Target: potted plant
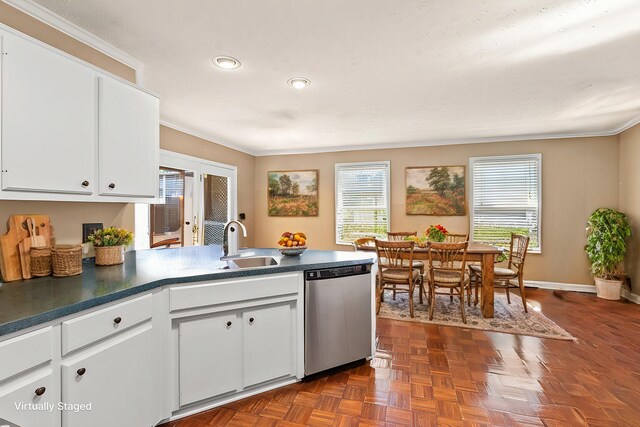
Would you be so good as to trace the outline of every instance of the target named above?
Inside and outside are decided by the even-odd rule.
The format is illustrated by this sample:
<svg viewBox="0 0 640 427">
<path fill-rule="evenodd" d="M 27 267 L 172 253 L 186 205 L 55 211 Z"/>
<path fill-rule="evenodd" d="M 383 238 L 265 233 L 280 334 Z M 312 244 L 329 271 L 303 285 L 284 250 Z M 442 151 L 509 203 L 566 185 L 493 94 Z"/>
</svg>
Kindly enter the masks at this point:
<svg viewBox="0 0 640 427">
<path fill-rule="evenodd" d="M 589 258 L 592 273 L 595 281 L 597 296 L 604 299 L 615 300 L 620 299 L 623 280 L 624 279 L 623 262 L 627 252 L 627 240 L 631 235 L 631 227 L 627 218 L 624 214 L 613 209 L 599 208 L 588 219 L 586 252 Z"/>
<path fill-rule="evenodd" d="M 111 265 L 122 264 L 124 261 L 124 248 L 133 241 L 133 233 L 121 228 L 112 227 L 108 227 L 97 231 L 88 236 L 88 240 L 92 242 L 95 250 L 95 261 L 96 265 Z"/>
</svg>

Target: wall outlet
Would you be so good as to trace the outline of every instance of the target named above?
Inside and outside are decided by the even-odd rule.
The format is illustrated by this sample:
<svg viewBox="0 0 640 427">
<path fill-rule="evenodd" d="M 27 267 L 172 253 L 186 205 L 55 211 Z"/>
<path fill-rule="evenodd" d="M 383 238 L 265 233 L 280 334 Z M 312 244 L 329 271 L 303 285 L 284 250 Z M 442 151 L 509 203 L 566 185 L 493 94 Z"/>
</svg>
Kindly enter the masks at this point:
<svg viewBox="0 0 640 427">
<path fill-rule="evenodd" d="M 82 243 L 86 243 L 88 240 L 88 236 L 94 232 L 94 231 L 103 229 L 103 223 L 83 223 L 82 226 Z"/>
</svg>

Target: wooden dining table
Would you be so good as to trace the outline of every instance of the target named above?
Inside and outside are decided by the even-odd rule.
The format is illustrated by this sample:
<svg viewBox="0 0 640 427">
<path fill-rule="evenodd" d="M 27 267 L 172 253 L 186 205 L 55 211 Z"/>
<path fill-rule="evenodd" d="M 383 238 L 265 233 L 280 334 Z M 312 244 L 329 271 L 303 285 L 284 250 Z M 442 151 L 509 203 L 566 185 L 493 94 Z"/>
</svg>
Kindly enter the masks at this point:
<svg viewBox="0 0 640 427">
<path fill-rule="evenodd" d="M 482 270 L 481 310 L 483 317 L 488 318 L 494 317 L 494 271 L 495 257 L 503 252 L 501 249 L 490 245 L 479 243 L 469 243 L 467 251 L 466 262 L 480 262 Z M 416 246 L 413 252 L 413 259 L 416 260 L 428 261 L 429 249 Z M 360 246 L 359 250 L 375 251 L 375 245 L 367 245 L 365 246 Z"/>
</svg>

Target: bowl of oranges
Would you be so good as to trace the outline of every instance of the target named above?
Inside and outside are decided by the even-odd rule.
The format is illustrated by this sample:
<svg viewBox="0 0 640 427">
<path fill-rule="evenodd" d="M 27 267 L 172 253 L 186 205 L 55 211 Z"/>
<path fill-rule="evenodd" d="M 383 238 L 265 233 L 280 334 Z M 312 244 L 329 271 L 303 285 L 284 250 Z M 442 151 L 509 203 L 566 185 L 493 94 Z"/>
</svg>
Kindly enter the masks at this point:
<svg viewBox="0 0 640 427">
<path fill-rule="evenodd" d="M 299 256 L 306 250 L 306 246 L 307 238 L 305 233 L 299 232 L 294 233 L 288 232 L 284 232 L 281 236 L 278 242 L 279 250 L 283 255 L 288 256 Z"/>
</svg>

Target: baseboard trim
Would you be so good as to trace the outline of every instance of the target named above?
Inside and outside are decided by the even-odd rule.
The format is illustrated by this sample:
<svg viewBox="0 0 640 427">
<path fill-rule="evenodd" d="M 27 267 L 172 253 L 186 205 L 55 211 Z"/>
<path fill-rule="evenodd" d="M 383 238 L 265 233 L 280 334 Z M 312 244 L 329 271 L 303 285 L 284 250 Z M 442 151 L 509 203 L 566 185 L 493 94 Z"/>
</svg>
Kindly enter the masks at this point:
<svg viewBox="0 0 640 427">
<path fill-rule="evenodd" d="M 622 297 L 626 299 L 631 302 L 633 302 L 637 304 L 640 304 L 640 295 L 635 294 L 623 288 L 622 293 Z"/>
<path fill-rule="evenodd" d="M 583 284 L 576 284 L 555 282 L 539 281 L 530 280 L 525 282 L 525 286 L 543 289 L 571 291 L 596 294 L 595 286 Z M 622 289 L 621 297 L 633 303 L 640 304 L 640 295 L 635 294 L 625 289 Z"/>
<path fill-rule="evenodd" d="M 525 280 L 525 286 L 536 287 L 542 289 L 560 290 L 569 291 L 589 293 L 596 293 L 595 286 L 592 285 L 580 284 L 565 283 L 557 282 L 539 281 L 531 280 Z"/>
</svg>

